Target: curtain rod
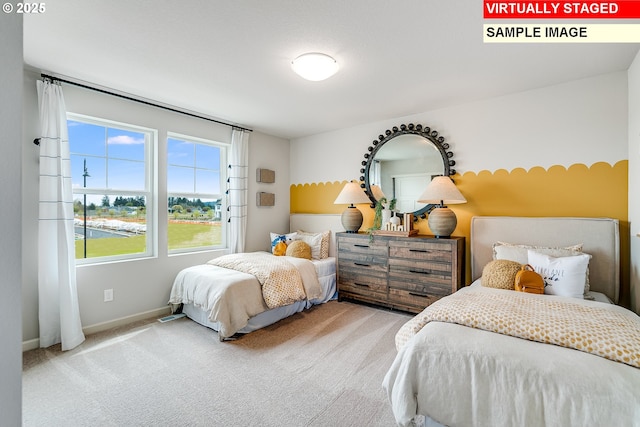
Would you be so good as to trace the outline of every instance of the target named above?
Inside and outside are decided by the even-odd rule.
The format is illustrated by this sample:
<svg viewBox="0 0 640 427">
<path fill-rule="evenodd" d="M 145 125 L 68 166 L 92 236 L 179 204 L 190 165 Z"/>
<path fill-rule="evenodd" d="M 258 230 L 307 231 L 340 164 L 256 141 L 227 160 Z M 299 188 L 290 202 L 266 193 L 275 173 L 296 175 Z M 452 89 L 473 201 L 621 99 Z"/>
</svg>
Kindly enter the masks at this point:
<svg viewBox="0 0 640 427">
<path fill-rule="evenodd" d="M 199 115 L 186 111 L 155 103 L 131 96 L 112 92 L 107 90 L 72 81 L 58 77 L 42 73 L 41 76 L 42 78 L 69 84 L 106 94 L 132 101 L 155 107 L 193 117 L 217 123 L 223 125 L 238 129 L 243 131 L 252 132 L 252 129 L 247 128 L 212 118 Z"/>
</svg>

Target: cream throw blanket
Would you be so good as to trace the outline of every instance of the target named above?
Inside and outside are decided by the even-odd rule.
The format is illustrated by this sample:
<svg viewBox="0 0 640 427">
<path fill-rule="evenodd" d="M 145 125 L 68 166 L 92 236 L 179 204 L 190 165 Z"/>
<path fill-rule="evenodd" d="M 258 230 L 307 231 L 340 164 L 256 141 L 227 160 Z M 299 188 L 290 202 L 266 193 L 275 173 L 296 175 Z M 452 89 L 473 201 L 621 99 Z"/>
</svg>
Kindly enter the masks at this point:
<svg viewBox="0 0 640 427">
<path fill-rule="evenodd" d="M 587 305 L 575 303 L 567 298 L 559 299 L 544 295 L 536 295 L 504 290 L 493 289 L 487 292 L 487 287 L 482 290 L 471 287 L 437 301 L 404 325 L 396 336 L 396 346 L 399 351 L 406 342 L 429 322 L 448 322 L 538 342 L 553 344 L 586 352 L 635 367 L 640 369 L 640 317 L 627 310 L 619 310 L 613 305 L 609 306 L 601 304 Z"/>
<path fill-rule="evenodd" d="M 253 253 L 242 253 L 226 255 L 210 260 L 208 264 L 222 267 L 254 275 L 260 283 L 264 300 L 270 309 L 287 305 L 307 298 L 301 275 L 297 268 L 285 258 L 276 256 L 266 252 L 255 252 Z M 310 299 L 316 297 L 311 294 Z"/>
</svg>

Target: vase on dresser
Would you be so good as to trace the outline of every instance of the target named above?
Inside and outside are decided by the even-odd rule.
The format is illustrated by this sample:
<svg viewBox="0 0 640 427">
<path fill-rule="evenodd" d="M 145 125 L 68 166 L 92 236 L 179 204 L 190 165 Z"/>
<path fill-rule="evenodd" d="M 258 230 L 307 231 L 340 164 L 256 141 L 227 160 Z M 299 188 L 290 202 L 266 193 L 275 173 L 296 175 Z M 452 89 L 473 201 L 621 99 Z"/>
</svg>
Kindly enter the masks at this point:
<svg viewBox="0 0 640 427">
<path fill-rule="evenodd" d="M 392 215 L 392 212 L 388 209 L 384 208 L 383 210 L 382 208 L 382 218 L 381 225 L 382 223 L 382 228 L 384 228 L 385 224 L 389 223 L 391 219 Z"/>
<path fill-rule="evenodd" d="M 401 221 L 399 217 L 393 212 L 391 212 L 391 216 L 390 220 L 391 224 L 395 225 L 399 225 Z"/>
</svg>

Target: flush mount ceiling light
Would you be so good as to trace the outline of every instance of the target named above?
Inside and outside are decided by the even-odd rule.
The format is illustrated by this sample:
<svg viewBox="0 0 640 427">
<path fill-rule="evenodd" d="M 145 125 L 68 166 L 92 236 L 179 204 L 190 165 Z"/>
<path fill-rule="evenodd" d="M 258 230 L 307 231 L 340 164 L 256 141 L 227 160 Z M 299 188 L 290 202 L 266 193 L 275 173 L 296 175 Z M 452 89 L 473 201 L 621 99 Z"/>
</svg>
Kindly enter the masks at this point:
<svg viewBox="0 0 640 427">
<path fill-rule="evenodd" d="M 336 73 L 339 67 L 335 59 L 325 54 L 319 53 L 306 53 L 293 60 L 291 64 L 293 71 L 305 79 L 312 81 L 319 81 L 327 79 Z"/>
</svg>

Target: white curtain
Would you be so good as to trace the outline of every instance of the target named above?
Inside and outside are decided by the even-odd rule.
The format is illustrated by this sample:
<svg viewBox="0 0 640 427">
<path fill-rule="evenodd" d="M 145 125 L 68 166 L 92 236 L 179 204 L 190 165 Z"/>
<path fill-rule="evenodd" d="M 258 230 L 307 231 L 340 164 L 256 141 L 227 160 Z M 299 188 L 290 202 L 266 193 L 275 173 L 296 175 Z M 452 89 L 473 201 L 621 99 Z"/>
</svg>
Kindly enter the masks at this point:
<svg viewBox="0 0 640 427">
<path fill-rule="evenodd" d="M 38 272 L 40 347 L 47 347 L 61 342 L 62 350 L 73 349 L 84 341 L 79 312 L 76 281 L 73 204 L 70 160 L 66 118 L 66 110 L 61 86 L 48 81 L 38 81 L 37 86 L 41 132 L 40 144 L 39 211 Z"/>
<path fill-rule="evenodd" d="M 244 252 L 247 218 L 248 168 L 248 140 L 249 136 L 248 132 L 234 128 L 232 132 L 231 149 L 228 183 L 229 207 L 229 218 L 230 240 L 229 246 L 232 253 L 237 253 Z"/>
</svg>

